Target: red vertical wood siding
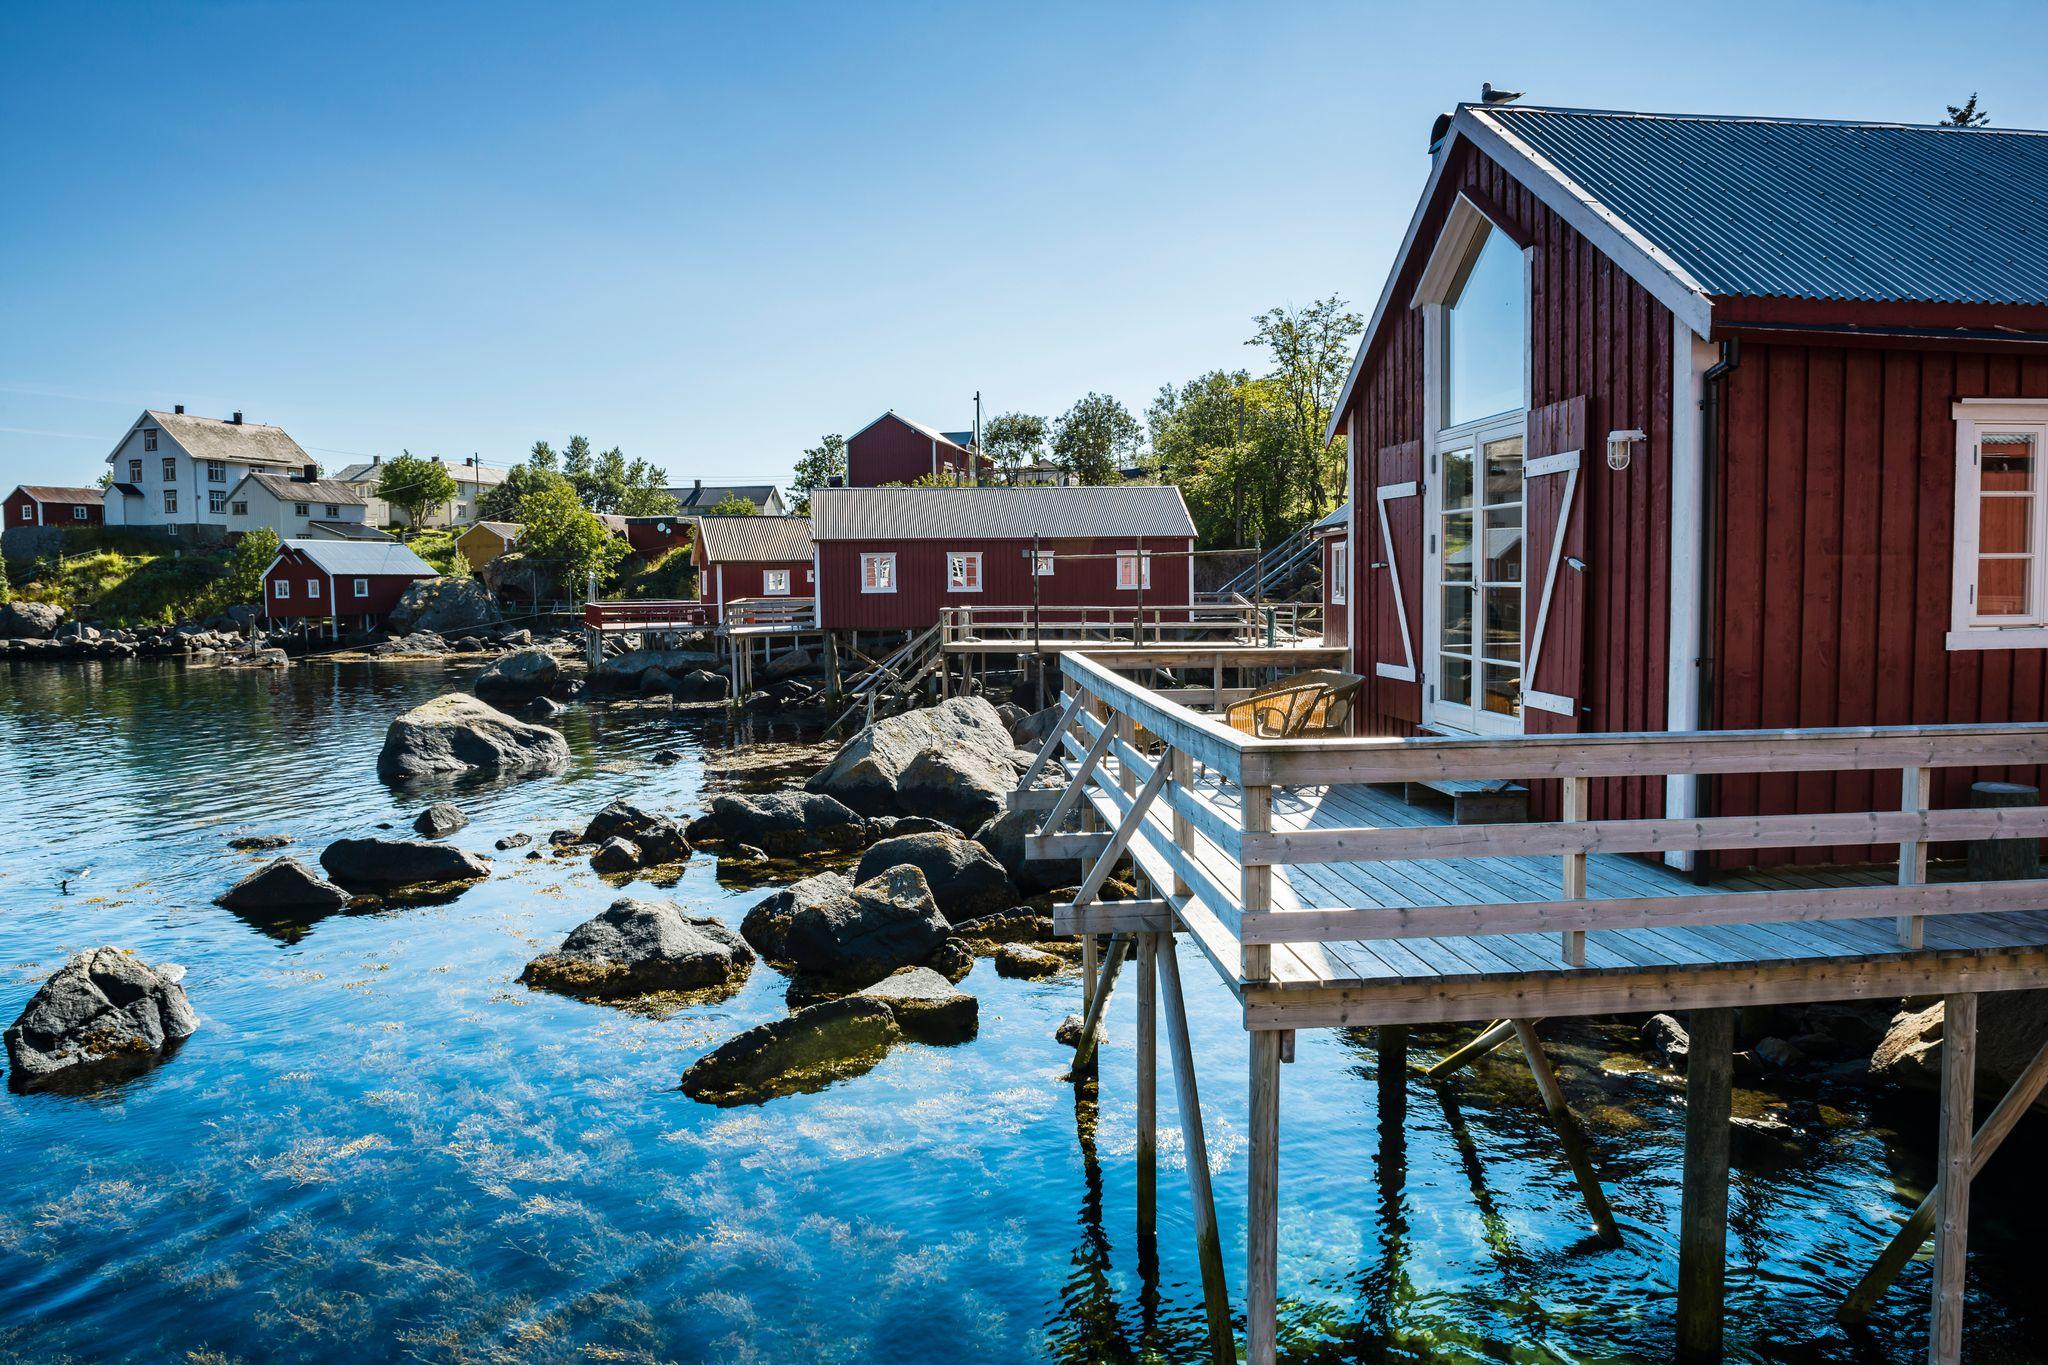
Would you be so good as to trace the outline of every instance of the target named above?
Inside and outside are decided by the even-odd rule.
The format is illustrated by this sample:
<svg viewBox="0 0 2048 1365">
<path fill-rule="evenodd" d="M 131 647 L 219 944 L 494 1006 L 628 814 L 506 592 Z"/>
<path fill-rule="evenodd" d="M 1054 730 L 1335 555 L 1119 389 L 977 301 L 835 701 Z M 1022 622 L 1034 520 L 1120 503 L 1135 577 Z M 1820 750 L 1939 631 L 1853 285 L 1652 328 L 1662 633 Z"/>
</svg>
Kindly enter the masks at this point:
<svg viewBox="0 0 2048 1365">
<path fill-rule="evenodd" d="M 1400 267 L 1382 324 L 1346 411 L 1354 423 L 1353 474 L 1375 543 L 1354 556 L 1353 639 L 1382 640 L 1388 595 L 1371 591 L 1371 562 L 1385 559 L 1368 490 L 1386 476 L 1369 465 L 1370 456 L 1406 442 L 1424 442 L 1424 330 L 1422 313 L 1408 304 L 1456 194 L 1467 189 L 1512 236 L 1534 246 L 1530 303 L 1532 409 L 1584 395 L 1590 439 L 1584 467 L 1586 520 L 1585 691 L 1581 728 L 1591 732 L 1665 729 L 1669 586 L 1672 314 L 1493 161 L 1461 143 L 1424 214 L 1414 248 Z M 1372 677 L 1369 659 L 1359 669 L 1368 675 L 1361 725 L 1368 733 L 1412 734 L 1414 686 Z M 1591 812 L 1597 817 L 1637 816 L 1662 812 L 1661 777 L 1594 783 Z M 1641 428 L 1649 434 L 1623 472 L 1606 467 L 1602 435 L 1615 428 Z"/>
<path fill-rule="evenodd" d="M 795 561 L 731 561 L 713 564 L 704 571 L 700 584 L 700 599 L 716 607 L 719 597 L 719 574 L 723 574 L 723 600 L 728 603 L 739 598 L 771 597 L 765 590 L 765 576 L 769 570 L 783 570 L 789 573 L 790 592 L 773 596 L 802 599 L 814 596 L 814 564 L 807 559 Z"/>
<path fill-rule="evenodd" d="M 1951 404 L 1963 398 L 2048 398 L 2048 360 L 1999 354 L 1745 343 L 1737 366 L 1721 381 L 1723 409 L 1717 483 L 1722 531 L 1715 570 L 1713 721 L 1718 728 L 2023 721 L 2048 719 L 2048 670 L 2042 650 L 1948 651 L 1952 575 L 1955 445 Z M 1733 815 L 1895 809 L 1900 796 L 1897 774 L 1818 773 L 1722 778 L 1711 795 L 1711 813 Z M 1989 776 L 2039 782 L 2039 771 L 1940 769 L 1933 778 L 1936 805 L 1967 805 L 1969 783 Z M 1767 851 L 1760 862 L 1890 860 L 1892 849 Z"/>
<path fill-rule="evenodd" d="M 334 574 L 330 588 L 329 576 L 301 552 L 288 549 L 281 552 L 278 562 L 265 573 L 263 584 L 265 614 L 277 618 L 324 618 L 337 614 L 344 623 L 357 616 L 381 617 L 394 607 L 406 588 L 417 579 L 413 575 L 362 575 Z M 275 597 L 273 584 L 280 579 L 291 582 L 291 597 L 281 601 Z M 367 576 L 369 595 L 361 598 L 352 595 L 355 578 Z M 309 596 L 309 586 L 317 579 L 321 596 L 316 600 Z"/>
<path fill-rule="evenodd" d="M 854 436 L 847 443 L 848 466 L 847 485 L 851 487 L 874 487 L 892 483 L 910 483 L 934 471 L 934 450 L 940 472 L 955 470 L 965 479 L 968 457 L 963 451 L 943 441 L 935 443 L 931 437 L 891 414 Z"/>
<path fill-rule="evenodd" d="M 827 629 L 924 629 L 937 623 L 944 606 L 1029 606 L 1033 600 L 1033 581 L 1027 556 L 1033 541 L 997 538 L 993 540 L 819 541 L 819 622 Z M 1191 602 L 1189 574 L 1191 539 L 1146 538 L 1143 548 L 1152 553 L 1151 583 L 1143 592 L 1117 589 L 1115 558 L 1069 559 L 1070 555 L 1104 555 L 1140 548 L 1136 538 L 1039 540 L 1038 549 L 1056 554 L 1055 573 L 1037 579 L 1038 600 L 1045 606 L 1129 607 L 1178 605 Z M 873 551 L 897 555 L 897 590 L 891 594 L 861 592 L 861 555 Z M 982 553 L 982 592 L 949 592 L 946 555 L 957 550 Z"/>
<path fill-rule="evenodd" d="M 103 520 L 103 505 L 90 503 L 41 502 L 39 519 L 37 500 L 18 489 L 4 500 L 4 528 L 39 525 L 59 527 L 101 525 Z M 82 506 L 87 514 L 82 519 L 74 515 L 74 509 Z"/>
</svg>

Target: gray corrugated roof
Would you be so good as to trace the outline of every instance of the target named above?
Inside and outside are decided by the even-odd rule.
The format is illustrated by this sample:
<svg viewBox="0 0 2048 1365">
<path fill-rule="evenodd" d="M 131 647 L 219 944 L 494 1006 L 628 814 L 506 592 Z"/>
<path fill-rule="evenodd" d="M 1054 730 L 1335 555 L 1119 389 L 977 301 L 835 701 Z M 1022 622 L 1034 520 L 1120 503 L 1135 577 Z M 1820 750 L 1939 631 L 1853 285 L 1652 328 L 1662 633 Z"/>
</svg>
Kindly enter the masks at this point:
<svg viewBox="0 0 2048 1365">
<path fill-rule="evenodd" d="M 814 490 L 811 496 L 813 535 L 818 540 L 865 539 L 998 539 L 1126 537 L 1131 536 L 1194 537 L 1195 529 L 1178 489 L 1168 486 L 1004 488 L 871 488 Z"/>
<path fill-rule="evenodd" d="M 362 523 L 318 520 L 314 519 L 307 522 L 308 538 L 356 541 L 393 542 L 397 539 L 389 533 Z"/>
<path fill-rule="evenodd" d="M 777 495 L 776 485 L 721 485 L 701 484 L 666 488 L 666 492 L 677 498 L 683 508 L 708 508 L 731 497 L 738 497 L 751 502 L 759 509 L 765 508 L 770 499 Z"/>
<path fill-rule="evenodd" d="M 1893 302 L 2048 304 L 2048 133 L 2006 129 L 1594 111 L 1495 105 L 1472 112 L 1526 147 L 1677 262 L 1711 295 Z"/>
<path fill-rule="evenodd" d="M 1325 531 L 1338 528 L 1348 528 L 1350 513 L 1350 502 L 1347 500 L 1315 523 L 1312 529 L 1319 531 Z"/>
<path fill-rule="evenodd" d="M 323 571 L 335 574 L 380 575 L 408 575 L 418 577 L 437 577 L 440 573 L 408 547 L 395 543 L 308 539 L 292 539 L 283 542 L 283 548 L 302 552 Z"/>
<path fill-rule="evenodd" d="M 706 562 L 755 562 L 808 561 L 813 553 L 811 521 L 801 517 L 747 516 L 733 517 L 695 517 Z"/>
</svg>

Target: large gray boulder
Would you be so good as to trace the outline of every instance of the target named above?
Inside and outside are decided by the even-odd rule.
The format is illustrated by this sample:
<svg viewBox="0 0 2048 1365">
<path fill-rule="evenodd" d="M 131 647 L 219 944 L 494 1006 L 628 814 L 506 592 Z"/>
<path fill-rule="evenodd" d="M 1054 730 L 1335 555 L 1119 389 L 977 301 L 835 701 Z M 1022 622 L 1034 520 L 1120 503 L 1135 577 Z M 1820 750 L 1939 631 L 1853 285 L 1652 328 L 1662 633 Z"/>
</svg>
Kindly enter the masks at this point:
<svg viewBox="0 0 2048 1365">
<path fill-rule="evenodd" d="M 380 777 L 393 781 L 451 777 L 471 772 L 510 774 L 555 772 L 567 766 L 571 755 L 566 741 L 559 731 L 513 718 L 475 697 L 451 692 L 426 702 L 392 721 L 377 763 Z"/>
<path fill-rule="evenodd" d="M 643 809 L 621 799 L 609 803 L 592 818 L 581 836 L 581 842 L 602 845 L 615 838 L 629 841 L 637 848 L 638 866 L 654 866 L 681 862 L 690 858 L 692 850 L 683 826 L 673 819 Z"/>
<path fill-rule="evenodd" d="M 637 690 L 649 668 L 678 678 L 702 667 L 706 656 L 702 650 L 660 649 L 640 649 L 609 657 L 598 665 L 591 674 L 591 682 L 595 687 L 629 691 Z"/>
<path fill-rule="evenodd" d="M 552 654 L 537 648 L 525 648 L 513 651 L 495 660 L 479 674 L 473 686 L 477 696 L 488 701 L 522 705 L 545 694 L 553 687 L 560 675 L 560 664 Z"/>
<path fill-rule="evenodd" d="M 347 902 L 348 894 L 295 857 L 285 856 L 276 859 L 250 873 L 217 899 L 217 904 L 229 909 L 258 911 L 281 910 L 327 911 L 341 908 Z"/>
<path fill-rule="evenodd" d="M 740 931 L 744 939 L 766 959 L 776 962 L 788 962 L 786 942 L 789 926 L 796 914 L 804 908 L 851 896 L 855 883 L 838 872 L 824 872 L 805 878 L 768 896 L 748 910 L 742 922 Z"/>
<path fill-rule="evenodd" d="M 744 1031 L 693 1064 L 683 1075 L 681 1089 L 693 1099 L 720 1105 L 760 1103 L 779 1095 L 820 1090 L 833 1081 L 869 1070 L 902 1035 L 893 1010 L 881 1000 L 850 996 L 807 1006 L 784 1018 Z"/>
<path fill-rule="evenodd" d="M 599 915 L 574 928 L 558 949 L 529 963 L 519 980 L 531 986 L 586 998 L 609 998 L 721 988 L 737 984 L 749 971 L 755 956 L 737 934 L 715 917 L 687 915 L 675 902 L 621 898 Z"/>
<path fill-rule="evenodd" d="M 487 586 L 474 578 L 445 577 L 418 580 L 408 585 L 386 618 L 386 628 L 392 636 L 422 631 L 446 635 L 455 632 L 485 629 L 502 623 L 502 616 Z"/>
<path fill-rule="evenodd" d="M 1982 993 L 1979 997 L 1977 1079 L 1981 1093 L 2002 1096 L 2048 1039 L 2048 990 Z M 1921 1010 L 1900 1012 L 1874 1051 L 1870 1064 L 1872 1074 L 1909 1088 L 1938 1093 L 1940 1084 L 1941 1054 L 1945 1025 L 1945 1005 L 1937 1002 Z M 2031 1107 L 2048 1111 L 2048 1095 L 2043 1095 Z"/>
<path fill-rule="evenodd" d="M 61 607 L 38 602 L 18 600 L 0 603 L 0 638 L 35 639 L 47 639 L 52 637 L 64 622 L 65 612 Z"/>
<path fill-rule="evenodd" d="M 978 1030 L 978 1002 L 975 997 L 959 989 L 945 976 L 927 967 L 909 967 L 863 989 L 858 995 L 880 1000 L 892 1010 L 900 1027 L 910 1038 L 929 1043 L 955 1043 L 974 1037 Z"/>
<path fill-rule="evenodd" d="M 788 961 L 803 973 L 853 986 L 865 985 L 888 975 L 900 967 L 922 963 L 941 946 L 949 935 L 949 925 L 937 906 L 920 870 L 902 865 L 866 883 L 859 884 L 846 896 L 802 906 L 791 915 L 783 944 Z"/>
<path fill-rule="evenodd" d="M 76 955 L 45 982 L 4 1036 L 10 1067 L 9 1084 L 20 1091 L 61 1083 L 92 1083 L 145 1069 L 197 1029 L 199 1021 L 180 984 L 183 969 L 170 964 L 155 967 L 114 947 L 100 947 Z"/>
<path fill-rule="evenodd" d="M 858 812 L 874 815 L 924 815 L 963 828 L 974 828 L 1001 811 L 1003 796 L 1015 786 L 1017 772 L 1010 735 L 995 707 L 981 697 L 951 698 L 938 705 L 882 719 L 843 746 L 826 768 L 809 780 L 809 790 L 833 795 Z"/>
<path fill-rule="evenodd" d="M 866 825 L 859 815 L 837 799 L 812 792 L 775 792 L 757 796 L 721 795 L 713 798 L 708 814 L 689 826 L 689 836 L 701 840 L 748 844 L 778 856 L 831 851 L 848 851 L 860 847 L 866 836 Z"/>
<path fill-rule="evenodd" d="M 1019 898 L 1008 874 L 980 843 L 951 834 L 936 832 L 907 834 L 882 840 L 865 851 L 854 874 L 856 883 L 864 883 L 901 864 L 919 868 L 941 910 L 952 924 L 1013 905 Z"/>
<path fill-rule="evenodd" d="M 1079 858 L 1029 859 L 1026 850 L 1025 837 L 1037 831 L 1045 812 L 1017 809 L 1006 810 L 973 831 L 973 838 L 1007 871 L 1018 888 L 1027 894 L 1040 893 L 1077 885 L 1082 879 L 1085 870 Z"/>
<path fill-rule="evenodd" d="M 473 881 L 490 876 L 490 864 L 478 856 L 445 843 L 419 840 L 374 837 L 337 840 L 322 851 L 320 864 L 335 881 L 347 886 L 372 887 L 396 887 Z"/>
</svg>

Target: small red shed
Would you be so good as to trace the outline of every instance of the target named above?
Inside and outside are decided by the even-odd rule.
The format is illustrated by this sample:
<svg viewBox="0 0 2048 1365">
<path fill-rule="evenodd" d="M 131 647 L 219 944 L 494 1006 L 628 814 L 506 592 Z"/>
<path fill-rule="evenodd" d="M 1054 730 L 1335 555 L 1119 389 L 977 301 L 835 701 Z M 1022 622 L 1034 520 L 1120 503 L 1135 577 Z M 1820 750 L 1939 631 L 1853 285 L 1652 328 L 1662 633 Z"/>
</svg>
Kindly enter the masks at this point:
<svg viewBox="0 0 2048 1365">
<path fill-rule="evenodd" d="M 274 619 L 330 619 L 338 632 L 341 622 L 371 628 L 389 612 L 412 581 L 440 577 L 439 572 L 404 544 L 399 543 L 295 539 L 284 541 L 277 556 L 263 574 L 264 613 Z"/>
<path fill-rule="evenodd" d="M 1330 646 L 1346 645 L 1349 639 L 1349 599 L 1350 505 L 1347 501 L 1327 515 L 1312 528 L 1321 539 L 1323 641 Z"/>
<path fill-rule="evenodd" d="M 903 417 L 890 410 L 847 439 L 847 486 L 857 488 L 912 483 L 924 476 L 936 476 L 958 484 L 977 483 L 977 460 L 979 477 L 986 477 L 993 464 L 985 455 L 977 457 L 967 441 L 956 439 L 967 433 L 946 434 Z"/>
<path fill-rule="evenodd" d="M 643 555 L 656 555 L 677 546 L 688 544 L 691 539 L 690 518 L 679 515 L 629 516 L 624 518 L 624 533 L 632 552 Z"/>
<path fill-rule="evenodd" d="M 812 492 L 812 535 L 816 543 L 820 625 L 827 629 L 922 630 L 938 623 L 942 608 L 954 606 L 1163 607 L 1191 604 L 1190 565 L 1196 530 L 1178 489 L 1168 486 L 1103 487 L 822 489 Z"/>
<path fill-rule="evenodd" d="M 816 569 L 810 519 L 782 516 L 695 517 L 688 524 L 692 538 L 692 557 L 697 569 L 697 597 L 711 607 L 710 618 L 714 624 L 724 621 L 727 603 L 740 599 L 767 598 L 814 599 Z"/>
<path fill-rule="evenodd" d="M 22 485 L 16 487 L 4 501 L 4 527 L 45 526 L 89 526 L 103 524 L 103 494 L 98 488 Z"/>
</svg>

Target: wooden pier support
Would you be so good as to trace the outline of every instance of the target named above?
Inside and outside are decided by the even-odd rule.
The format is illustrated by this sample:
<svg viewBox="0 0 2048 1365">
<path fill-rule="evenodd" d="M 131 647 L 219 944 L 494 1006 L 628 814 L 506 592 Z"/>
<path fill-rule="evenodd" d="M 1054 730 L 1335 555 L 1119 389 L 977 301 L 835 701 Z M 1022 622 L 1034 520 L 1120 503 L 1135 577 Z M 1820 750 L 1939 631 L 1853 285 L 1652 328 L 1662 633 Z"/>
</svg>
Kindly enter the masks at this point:
<svg viewBox="0 0 2048 1365">
<path fill-rule="evenodd" d="M 1143 933 L 1137 939 L 1137 984 L 1135 1044 L 1136 1091 L 1136 1188 L 1137 1224 L 1141 1261 L 1153 1258 L 1156 1241 L 1157 1131 L 1157 1080 L 1156 1057 L 1159 934 Z"/>
<path fill-rule="evenodd" d="M 1976 994 L 1959 994 L 1946 997 L 1941 1055 L 1939 1178 L 1935 1200 L 1933 1318 L 1928 1355 L 1930 1365 L 1954 1365 L 1960 1361 L 1964 1305 L 1965 1263 L 1970 1182 L 1978 1004 Z"/>
<path fill-rule="evenodd" d="M 1734 1013 L 1730 1008 L 1692 1010 L 1687 1021 L 1691 1044 L 1687 1067 L 1677 1324 L 1678 1356 L 1684 1362 L 1718 1362 L 1723 1355 L 1726 1228 L 1732 1089 Z"/>
<path fill-rule="evenodd" d="M 1408 1030 L 1406 1025 L 1382 1025 L 1376 1031 L 1376 1075 L 1383 1092 L 1390 1085 L 1397 1087 L 1405 1083 L 1407 1066 Z"/>
<path fill-rule="evenodd" d="M 1093 981 L 1086 1000 L 1080 1039 L 1077 1043 L 1070 1079 L 1080 1080 L 1093 1060 L 1095 1049 L 1095 1031 L 1099 1025 L 1117 975 L 1130 945 L 1131 935 L 1123 932 L 1112 935 L 1106 958 Z M 1093 934 L 1086 938 L 1092 943 Z"/>
<path fill-rule="evenodd" d="M 1516 1035 L 1515 1023 L 1509 1020 L 1497 1020 L 1467 1043 L 1430 1066 L 1425 1073 L 1429 1079 L 1436 1080 L 1452 1074 L 1498 1048 Z"/>
<path fill-rule="evenodd" d="M 1247 1195 L 1247 1359 L 1250 1365 L 1273 1365 L 1277 1355 L 1278 1169 L 1281 1053 L 1282 1039 L 1279 1031 L 1259 1030 L 1250 1034 L 1249 1165 Z"/>
<path fill-rule="evenodd" d="M 1192 1050 L 1176 954 L 1169 943 L 1156 956 L 1161 999 L 1166 1018 L 1194 1217 L 1197 1249 L 1210 1341 L 1210 1358 L 1214 1365 L 1236 1365 L 1236 1347 L 1212 1189 Z"/>
<path fill-rule="evenodd" d="M 1521 1045 L 1549 1116 L 1559 1136 L 1567 1161 L 1581 1190 L 1598 1236 L 1608 1245 L 1620 1245 L 1621 1237 L 1591 1159 L 1590 1146 L 1569 1107 L 1532 1024 L 1527 1021 L 1512 1021 L 1512 1028 Z"/>
</svg>

